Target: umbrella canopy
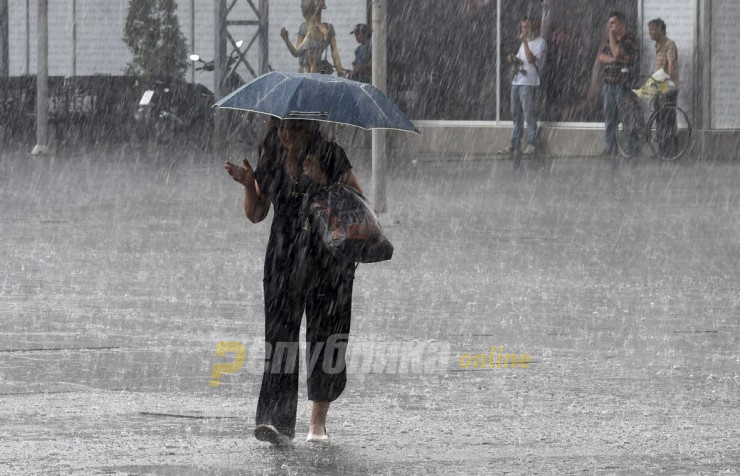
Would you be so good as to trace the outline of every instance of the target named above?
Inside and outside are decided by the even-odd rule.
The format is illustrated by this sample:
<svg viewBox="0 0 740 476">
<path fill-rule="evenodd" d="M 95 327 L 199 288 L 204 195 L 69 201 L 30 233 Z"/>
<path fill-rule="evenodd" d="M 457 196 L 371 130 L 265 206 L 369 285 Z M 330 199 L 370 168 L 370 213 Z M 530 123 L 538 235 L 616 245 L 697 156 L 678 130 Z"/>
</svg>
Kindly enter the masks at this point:
<svg viewBox="0 0 740 476">
<path fill-rule="evenodd" d="M 217 102 L 215 107 L 256 112 L 271 115 L 281 119 L 301 119 L 346 124 L 366 129 L 392 129 L 420 133 L 411 121 L 379 90 L 371 85 L 318 73 L 294 73 L 270 72 L 255 79 Z"/>
</svg>

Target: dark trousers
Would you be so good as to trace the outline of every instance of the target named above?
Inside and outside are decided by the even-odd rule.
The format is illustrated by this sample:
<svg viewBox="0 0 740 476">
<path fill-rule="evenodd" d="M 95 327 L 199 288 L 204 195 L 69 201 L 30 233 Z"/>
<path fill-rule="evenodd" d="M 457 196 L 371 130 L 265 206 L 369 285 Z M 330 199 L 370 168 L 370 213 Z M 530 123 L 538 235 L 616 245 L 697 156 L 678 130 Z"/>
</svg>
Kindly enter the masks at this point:
<svg viewBox="0 0 740 476">
<path fill-rule="evenodd" d="M 351 319 L 351 298 L 355 266 L 337 263 L 330 257 L 325 257 L 322 263 L 311 265 L 305 273 L 284 268 L 267 272 L 264 280 L 266 361 L 256 415 L 256 424 L 272 424 L 283 434 L 292 438 L 295 434 L 299 369 L 298 346 L 301 321 L 304 310 L 306 314 L 306 351 L 308 399 L 314 401 L 334 401 L 339 397 L 346 385 L 345 355 Z"/>
</svg>

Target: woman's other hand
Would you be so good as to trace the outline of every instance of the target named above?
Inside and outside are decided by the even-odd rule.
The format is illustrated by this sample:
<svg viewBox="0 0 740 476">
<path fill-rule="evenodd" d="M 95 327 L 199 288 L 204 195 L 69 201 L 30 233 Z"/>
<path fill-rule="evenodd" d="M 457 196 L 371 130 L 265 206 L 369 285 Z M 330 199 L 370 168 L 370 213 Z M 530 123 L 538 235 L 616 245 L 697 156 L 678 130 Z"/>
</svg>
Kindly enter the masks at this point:
<svg viewBox="0 0 740 476">
<path fill-rule="evenodd" d="M 286 27 L 282 27 L 280 34 L 281 38 L 285 41 L 288 41 L 289 39 L 289 33 Z"/>
<path fill-rule="evenodd" d="M 241 167 L 227 160 L 224 167 L 231 177 L 237 182 L 241 184 L 246 186 L 250 181 L 254 181 L 254 173 L 253 169 L 248 160 L 245 157 L 243 160 L 244 167 Z"/>
<path fill-rule="evenodd" d="M 312 154 L 307 156 L 304 162 L 303 169 L 304 174 L 311 180 L 316 183 L 320 185 L 326 185 L 326 178 L 324 173 L 315 155 Z"/>
</svg>

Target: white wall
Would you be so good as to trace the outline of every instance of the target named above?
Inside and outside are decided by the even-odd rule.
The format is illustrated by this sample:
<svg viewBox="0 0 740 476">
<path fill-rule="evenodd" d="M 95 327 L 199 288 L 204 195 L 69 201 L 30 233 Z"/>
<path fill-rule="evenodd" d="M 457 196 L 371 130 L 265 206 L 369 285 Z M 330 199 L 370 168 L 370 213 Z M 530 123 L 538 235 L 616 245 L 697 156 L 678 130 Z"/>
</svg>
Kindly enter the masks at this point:
<svg viewBox="0 0 740 476">
<path fill-rule="evenodd" d="M 95 0 L 77 0 L 77 75 L 86 75 L 100 73 L 121 74 L 131 56 L 122 39 L 128 0 L 107 0 L 103 2 Z M 30 0 L 27 12 L 25 0 L 9 0 L 9 67 L 11 76 L 36 72 L 37 0 Z M 72 0 L 51 0 L 49 4 L 49 74 L 67 76 L 72 74 Z M 26 51 L 26 34 L 30 33 L 30 50 Z M 30 30 L 26 31 L 26 18 L 28 14 Z M 29 70 L 26 71 L 26 57 L 28 53 Z"/>
<path fill-rule="evenodd" d="M 719 129 L 733 129 L 740 128 L 740 55 L 737 48 L 736 30 L 740 20 L 740 3 L 736 0 L 716 0 L 712 2 L 711 87 L 711 106 L 712 112 L 711 127 Z"/>
</svg>

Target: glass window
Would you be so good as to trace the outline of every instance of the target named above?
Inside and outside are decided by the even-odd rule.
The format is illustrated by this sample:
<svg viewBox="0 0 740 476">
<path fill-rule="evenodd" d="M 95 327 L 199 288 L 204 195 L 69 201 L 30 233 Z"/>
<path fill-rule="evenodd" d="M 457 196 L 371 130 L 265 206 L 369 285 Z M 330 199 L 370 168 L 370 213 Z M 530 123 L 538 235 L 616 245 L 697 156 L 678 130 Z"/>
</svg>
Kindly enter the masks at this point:
<svg viewBox="0 0 740 476">
<path fill-rule="evenodd" d="M 503 0 L 506 6 L 502 10 L 502 57 L 517 52 L 521 44 L 518 40 L 520 19 L 525 15 L 539 19 L 540 35 L 546 40 L 547 50 L 544 66 L 541 71 L 541 86 L 539 91 L 538 120 L 553 122 L 603 122 L 601 89 L 602 83 L 601 69 L 596 61 L 596 56 L 606 45 L 608 38 L 607 22 L 609 13 L 616 10 L 624 13 L 627 18 L 628 30 L 639 39 L 637 28 L 637 0 L 607 0 L 596 2 L 589 0 Z M 502 61 L 501 120 L 511 120 L 510 101 L 511 82 L 510 67 L 506 61 Z"/>
<path fill-rule="evenodd" d="M 390 98 L 395 102 L 413 119 L 436 120 L 496 120 L 496 0 L 405 0 L 388 2 L 388 90 Z"/>
<path fill-rule="evenodd" d="M 406 0 L 388 2 L 388 94 L 412 119 L 435 120 L 496 120 L 497 0 Z M 601 71 L 596 61 L 597 53 L 606 45 L 608 13 L 614 10 L 623 11 L 627 17 L 629 30 L 638 37 L 637 24 L 638 0 L 502 0 L 501 37 L 501 120 L 511 120 L 510 103 L 511 80 L 510 67 L 505 60 L 507 54 L 517 52 L 520 19 L 525 15 L 533 17 L 541 24 L 541 36 L 547 41 L 548 51 L 543 69 L 538 107 L 540 120 L 558 122 L 602 122 Z"/>
</svg>

